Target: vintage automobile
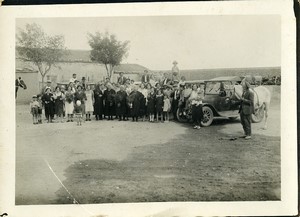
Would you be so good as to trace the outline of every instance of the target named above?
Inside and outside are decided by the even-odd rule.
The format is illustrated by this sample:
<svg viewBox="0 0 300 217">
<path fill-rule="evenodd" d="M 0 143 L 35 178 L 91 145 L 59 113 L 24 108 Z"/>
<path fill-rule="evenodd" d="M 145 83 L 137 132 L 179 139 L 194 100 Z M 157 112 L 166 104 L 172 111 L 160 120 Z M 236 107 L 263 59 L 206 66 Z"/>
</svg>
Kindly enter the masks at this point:
<svg viewBox="0 0 300 217">
<path fill-rule="evenodd" d="M 241 78 L 237 76 L 230 76 L 225 77 L 219 77 L 212 79 L 204 81 L 189 81 L 185 84 L 193 84 L 204 85 L 203 113 L 203 119 L 201 123 L 202 126 L 210 126 L 215 118 L 224 118 L 235 119 L 239 117 L 239 102 L 235 96 L 234 85 L 241 84 Z M 184 106 L 179 106 L 177 113 L 177 118 L 179 122 L 186 122 L 192 119 L 191 114 L 191 108 L 189 108 L 186 112 Z"/>
</svg>

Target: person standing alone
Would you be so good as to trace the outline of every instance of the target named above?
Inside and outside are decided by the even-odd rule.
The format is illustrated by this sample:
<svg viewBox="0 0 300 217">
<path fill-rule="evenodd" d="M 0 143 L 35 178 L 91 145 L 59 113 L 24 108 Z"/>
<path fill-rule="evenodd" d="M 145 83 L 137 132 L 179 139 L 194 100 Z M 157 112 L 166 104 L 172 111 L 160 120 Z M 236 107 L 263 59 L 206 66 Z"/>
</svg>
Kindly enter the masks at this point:
<svg viewBox="0 0 300 217">
<path fill-rule="evenodd" d="M 246 81 L 245 81 L 242 83 L 243 91 L 242 97 L 240 103 L 240 107 L 239 111 L 240 115 L 241 123 L 243 127 L 244 132 L 244 136 L 241 136 L 247 140 L 251 139 L 251 115 L 253 114 L 254 110 L 254 105 L 253 107 L 254 99 L 254 94 L 250 89 L 250 84 Z"/>
</svg>

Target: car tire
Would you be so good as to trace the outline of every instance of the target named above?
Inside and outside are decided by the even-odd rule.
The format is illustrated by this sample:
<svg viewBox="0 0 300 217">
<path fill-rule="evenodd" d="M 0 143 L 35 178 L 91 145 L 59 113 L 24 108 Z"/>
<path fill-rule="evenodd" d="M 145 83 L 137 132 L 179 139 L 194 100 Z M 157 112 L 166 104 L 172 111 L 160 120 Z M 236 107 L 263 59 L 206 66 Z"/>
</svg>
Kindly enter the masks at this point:
<svg viewBox="0 0 300 217">
<path fill-rule="evenodd" d="M 206 127 L 211 125 L 213 121 L 214 116 L 213 113 L 212 109 L 211 108 L 207 106 L 203 106 L 202 111 L 203 109 L 203 117 L 201 123 L 202 126 Z"/>
</svg>

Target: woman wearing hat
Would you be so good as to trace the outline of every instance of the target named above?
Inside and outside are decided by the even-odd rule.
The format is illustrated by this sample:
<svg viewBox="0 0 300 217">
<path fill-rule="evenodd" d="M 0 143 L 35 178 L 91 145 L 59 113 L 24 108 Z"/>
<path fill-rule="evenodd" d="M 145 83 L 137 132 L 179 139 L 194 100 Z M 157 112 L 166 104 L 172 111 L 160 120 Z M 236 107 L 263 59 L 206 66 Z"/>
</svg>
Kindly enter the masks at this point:
<svg viewBox="0 0 300 217">
<path fill-rule="evenodd" d="M 243 81 L 242 84 L 243 89 L 243 93 L 241 99 L 239 112 L 242 126 L 243 126 L 244 134 L 243 138 L 247 139 L 251 139 L 251 115 L 253 114 L 254 110 L 254 95 L 252 91 L 250 90 L 250 86 L 249 82 L 245 81 Z"/>
</svg>

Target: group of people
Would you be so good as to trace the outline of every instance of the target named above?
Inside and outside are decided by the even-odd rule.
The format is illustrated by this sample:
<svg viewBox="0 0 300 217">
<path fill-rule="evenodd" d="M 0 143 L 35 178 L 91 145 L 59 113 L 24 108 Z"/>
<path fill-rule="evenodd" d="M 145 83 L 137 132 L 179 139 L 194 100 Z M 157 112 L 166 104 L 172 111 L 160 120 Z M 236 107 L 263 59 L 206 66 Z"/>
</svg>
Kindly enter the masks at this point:
<svg viewBox="0 0 300 217">
<path fill-rule="evenodd" d="M 72 122 L 75 117 L 78 125 L 81 125 L 81 121 L 84 117 L 86 121 L 91 121 L 91 116 L 95 114 L 95 120 L 101 120 L 105 119 L 110 120 L 117 119 L 120 121 L 126 121 L 130 118 L 136 122 L 140 119 L 144 121 L 154 122 L 155 121 L 168 122 L 170 119 L 170 113 L 172 113 L 176 121 L 176 111 L 179 106 L 185 106 L 186 102 L 191 102 L 192 106 L 199 109 L 193 109 L 195 116 L 195 129 L 200 127 L 200 123 L 202 115 L 202 106 L 203 90 L 195 85 L 194 87 L 186 86 L 181 82 L 172 83 L 164 79 L 154 85 L 147 81 L 147 73 L 141 78 L 145 80 L 138 85 L 125 78 L 121 72 L 116 84 L 108 81 L 100 82 L 92 86 L 85 82 L 84 77 L 80 83 L 76 78 L 76 74 L 74 74 L 66 88 L 63 86 L 56 86 L 53 92 L 49 82 L 40 95 L 33 96 L 30 106 L 34 124 L 42 123 L 42 110 L 43 108 L 47 122 L 53 122 L 54 117 L 59 122 L 63 122 L 65 117 L 68 122 Z M 183 76 L 181 80 L 186 80 Z"/>
<path fill-rule="evenodd" d="M 63 122 L 63 118 L 66 117 L 68 122 L 72 122 L 75 116 L 78 125 L 81 125 L 81 121 L 84 116 L 86 121 L 91 121 L 91 115 L 95 115 L 95 120 L 104 120 L 102 119 L 112 120 L 116 118 L 120 121 L 127 121 L 131 117 L 133 121 L 137 122 L 140 117 L 143 121 L 147 120 L 151 122 L 157 121 L 168 122 L 170 113 L 172 113 L 175 121 L 177 118 L 177 110 L 179 106 L 183 107 L 182 111 L 184 112 L 191 106 L 193 120 L 195 129 L 201 129 L 200 124 L 203 117 L 202 105 L 202 101 L 204 97 L 204 86 L 190 85 L 186 84 L 183 75 L 178 82 L 173 79 L 169 79 L 165 76 L 153 86 L 149 81 L 150 78 L 146 72 L 142 77 L 140 85 L 136 85 L 132 80 L 125 78 L 121 72 L 116 83 L 112 83 L 108 80 L 98 83 L 93 87 L 85 82 L 85 77 L 80 83 L 76 78 L 76 74 L 71 78 L 68 87 L 58 86 L 52 91 L 51 85 L 47 85 L 41 94 L 34 96 L 30 104 L 31 112 L 33 116 L 33 123 L 36 124 L 42 123 L 42 111 L 44 107 L 45 116 L 48 122 L 53 122 L 55 114 L 57 120 Z M 254 95 L 250 90 L 250 84 L 246 81 L 243 86 L 244 90 L 240 108 L 241 121 L 245 134 L 246 139 L 251 138 L 251 115 L 254 111 L 253 104 Z"/>
</svg>

